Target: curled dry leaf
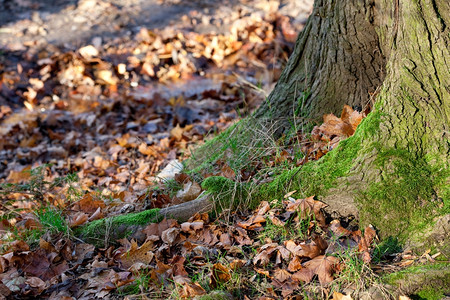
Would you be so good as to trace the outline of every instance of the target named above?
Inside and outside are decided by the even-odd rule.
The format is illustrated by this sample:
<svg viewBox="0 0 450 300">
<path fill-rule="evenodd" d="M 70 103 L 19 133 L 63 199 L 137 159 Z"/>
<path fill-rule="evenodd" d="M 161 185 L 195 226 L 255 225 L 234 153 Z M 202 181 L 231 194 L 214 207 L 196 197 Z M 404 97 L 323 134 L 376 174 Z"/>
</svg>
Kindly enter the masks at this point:
<svg viewBox="0 0 450 300">
<path fill-rule="evenodd" d="M 301 269 L 302 267 L 301 263 L 301 259 L 297 256 L 294 256 L 292 260 L 289 262 L 288 269 L 291 272 L 295 272 Z"/>
<path fill-rule="evenodd" d="M 349 295 L 345 295 L 341 293 L 337 292 L 333 292 L 333 296 L 332 300 L 353 300 L 351 296 Z"/>
<path fill-rule="evenodd" d="M 237 223 L 237 226 L 249 230 L 256 230 L 262 228 L 262 227 L 261 223 L 265 223 L 266 221 L 265 217 L 261 215 L 253 215 L 246 221 L 241 222 Z"/>
<path fill-rule="evenodd" d="M 336 236 L 339 237 L 345 236 L 349 236 L 353 233 L 351 231 L 346 229 L 341 225 L 339 220 L 334 220 L 330 222 L 329 230 Z"/>
<path fill-rule="evenodd" d="M 197 182 L 193 181 L 189 181 L 185 183 L 184 182 L 183 189 L 179 191 L 178 192 L 176 196 L 184 202 L 190 201 L 195 199 L 199 196 L 202 191 L 202 190 L 200 186 Z"/>
<path fill-rule="evenodd" d="M 176 276 L 174 276 L 173 281 L 178 285 L 182 287 L 180 294 L 181 297 L 190 299 L 196 296 L 200 296 L 206 294 L 206 292 L 197 282 L 193 283 L 192 282 L 188 277 L 180 275 Z"/>
<path fill-rule="evenodd" d="M 217 263 L 213 265 L 210 278 L 210 286 L 213 288 L 217 288 L 218 286 L 223 284 L 229 281 L 231 278 L 230 270 L 220 263 Z"/>
<path fill-rule="evenodd" d="M 257 215 L 263 216 L 264 215 L 270 210 L 270 204 L 266 201 L 262 201 L 259 205 Z"/>
<path fill-rule="evenodd" d="M 175 242 L 180 232 L 180 229 L 175 227 L 172 227 L 162 232 L 161 237 L 162 241 L 166 243 L 170 246 Z"/>
<path fill-rule="evenodd" d="M 180 225 L 181 226 L 181 230 L 185 232 L 189 232 L 196 233 L 194 232 L 203 228 L 204 224 L 203 222 L 198 221 L 196 222 L 185 222 Z"/>
<path fill-rule="evenodd" d="M 263 250 L 253 258 L 253 264 L 255 265 L 260 264 L 258 265 L 264 266 L 268 264 L 270 260 L 270 258 L 269 254 L 267 250 Z"/>
<path fill-rule="evenodd" d="M 364 231 L 364 235 L 363 236 L 360 240 L 358 246 L 358 250 L 363 253 L 362 254 L 363 261 L 366 263 L 370 263 L 371 261 L 371 256 L 369 250 L 374 238 L 376 237 L 376 232 L 373 226 L 369 224 Z"/>
<path fill-rule="evenodd" d="M 132 240 L 131 243 L 131 248 L 126 252 L 121 255 L 119 259 L 123 267 L 129 269 L 134 263 L 140 263 L 149 264 L 153 260 L 154 254 L 152 251 L 154 248 L 153 241 L 148 240 L 143 244 L 139 247 L 136 241 Z"/>
<path fill-rule="evenodd" d="M 240 259 L 237 259 L 233 260 L 230 264 L 230 269 L 235 270 L 237 270 L 243 267 L 247 262 L 246 260 Z"/>
<path fill-rule="evenodd" d="M 89 218 L 87 214 L 83 212 L 76 212 L 70 219 L 70 223 L 69 223 L 71 228 L 82 225 L 83 224 L 88 221 L 88 217 Z"/>
</svg>

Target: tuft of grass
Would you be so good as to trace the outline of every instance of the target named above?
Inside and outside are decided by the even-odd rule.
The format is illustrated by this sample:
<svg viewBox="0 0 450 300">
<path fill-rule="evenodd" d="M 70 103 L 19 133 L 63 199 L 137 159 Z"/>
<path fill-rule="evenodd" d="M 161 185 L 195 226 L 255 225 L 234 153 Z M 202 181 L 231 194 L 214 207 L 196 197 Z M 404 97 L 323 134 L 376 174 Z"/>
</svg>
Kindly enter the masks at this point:
<svg viewBox="0 0 450 300">
<path fill-rule="evenodd" d="M 52 234 L 62 233 L 66 235 L 72 234 L 70 228 L 61 210 L 54 207 L 48 206 L 43 208 L 38 209 L 35 213 L 39 221 L 43 227 L 43 230 Z"/>
<path fill-rule="evenodd" d="M 170 197 L 174 197 L 177 193 L 179 191 L 183 189 L 183 184 L 179 183 L 174 179 L 167 179 L 163 181 L 164 186 L 166 191 L 169 193 Z"/>
<path fill-rule="evenodd" d="M 374 263 L 378 263 L 387 258 L 387 256 L 397 253 L 401 252 L 402 248 L 400 243 L 399 242 L 398 238 L 390 236 L 382 241 L 382 242 L 375 246 L 373 253 L 373 261 Z"/>
<path fill-rule="evenodd" d="M 371 297 L 387 299 L 391 299 L 392 297 L 391 293 L 383 285 L 380 277 L 374 273 L 369 264 L 365 263 L 361 258 L 359 253 L 354 250 L 345 249 L 344 251 L 336 253 L 343 265 L 343 267 L 338 274 L 335 279 L 331 284 L 331 290 L 334 291 L 353 290 L 352 296 L 355 300 L 365 295 Z"/>
</svg>

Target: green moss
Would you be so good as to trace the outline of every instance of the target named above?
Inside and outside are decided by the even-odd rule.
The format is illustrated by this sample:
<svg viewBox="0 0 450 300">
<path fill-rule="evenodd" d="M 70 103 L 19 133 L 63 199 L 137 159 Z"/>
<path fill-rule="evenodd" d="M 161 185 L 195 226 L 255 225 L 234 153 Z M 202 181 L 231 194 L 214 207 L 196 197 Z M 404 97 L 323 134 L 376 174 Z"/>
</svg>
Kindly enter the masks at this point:
<svg viewBox="0 0 450 300">
<path fill-rule="evenodd" d="M 437 289 L 430 287 L 428 287 L 418 292 L 417 295 L 420 299 L 435 300 L 439 300 L 444 298 L 445 296 L 442 289 Z"/>
<path fill-rule="evenodd" d="M 361 146 L 361 135 L 355 135 L 345 140 L 341 141 L 338 147 L 328 153 L 318 161 L 310 162 L 301 167 L 296 168 L 286 171 L 279 175 L 270 183 L 262 185 L 259 190 L 254 196 L 260 199 L 272 199 L 281 197 L 286 193 L 296 189 L 301 196 L 321 195 L 325 195 L 329 189 L 337 186 L 337 179 L 346 176 L 354 165 L 354 158 L 356 157 Z"/>
<path fill-rule="evenodd" d="M 422 158 L 415 153 L 411 153 L 406 150 L 391 149 L 379 151 L 375 163 L 381 171 L 379 181 L 371 183 L 367 189 L 362 192 L 358 199 L 360 206 L 360 218 L 363 224 L 374 224 L 380 231 L 382 236 L 393 235 L 400 238 L 402 242 L 412 237 L 415 232 L 421 232 L 432 223 L 434 218 L 443 213 L 439 207 L 443 203 L 437 199 L 436 187 L 440 186 L 448 175 L 447 171 L 439 166 L 431 166 Z"/>
<path fill-rule="evenodd" d="M 93 221 L 77 229 L 75 234 L 81 237 L 83 240 L 91 242 L 97 245 L 103 243 L 107 234 L 111 234 L 116 239 L 126 238 L 131 232 L 124 231 L 121 227 L 144 225 L 160 221 L 163 217 L 158 214 L 159 209 L 152 209 L 150 210 L 146 210 L 138 213 L 134 213 L 116 216 Z"/>
<path fill-rule="evenodd" d="M 383 277 L 383 281 L 397 288 L 400 288 L 403 293 L 411 295 L 416 295 L 419 297 L 412 297 L 415 299 L 441 299 L 443 295 L 450 292 L 450 268 L 448 263 L 437 263 L 433 264 L 414 266 L 394 273 L 388 274 Z"/>
</svg>

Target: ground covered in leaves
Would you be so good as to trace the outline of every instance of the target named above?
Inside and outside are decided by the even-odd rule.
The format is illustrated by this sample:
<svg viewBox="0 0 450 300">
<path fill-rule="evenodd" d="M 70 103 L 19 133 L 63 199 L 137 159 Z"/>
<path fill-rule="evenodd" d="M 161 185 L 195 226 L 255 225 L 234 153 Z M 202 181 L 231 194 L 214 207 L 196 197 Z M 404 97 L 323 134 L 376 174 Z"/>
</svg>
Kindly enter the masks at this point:
<svg viewBox="0 0 450 300">
<path fill-rule="evenodd" d="M 376 246 L 376 232 L 370 227 L 360 230 L 326 218 L 322 211 L 324 204 L 311 197 L 296 200 L 294 191 L 281 199 L 265 199 L 255 211 L 195 215 L 186 223 L 168 219 L 145 227 L 143 241 L 128 240 L 110 241 L 106 247 L 98 248 L 77 238 L 77 228 L 94 220 L 126 213 L 170 206 L 195 199 L 203 191 L 197 177 L 180 173 L 182 160 L 191 156 L 191 146 L 202 143 L 206 135 L 220 132 L 236 120 L 247 115 L 265 98 L 280 74 L 311 8 L 311 1 L 231 1 L 221 4 L 214 1 L 190 1 L 187 5 L 172 1 L 104 1 L 98 0 L 35 2 L 23 0 L 2 0 L 0 4 L 0 172 L 0 248 L 0 298 L 31 298 L 70 299 L 115 298 L 174 299 L 199 297 L 215 290 L 225 291 L 215 297 L 247 299 L 310 298 L 352 299 L 350 295 L 370 298 L 369 288 L 379 286 L 377 271 L 387 267 L 370 265 L 400 250 L 394 241 L 383 246 Z M 214 175 L 243 180 L 251 178 L 258 169 L 282 165 L 298 166 L 321 157 L 336 147 L 340 140 L 352 135 L 369 110 L 360 113 L 346 106 L 341 116 L 325 115 L 323 123 L 309 132 L 295 131 L 280 148 L 268 151 L 263 164 L 259 161 L 250 172 L 241 169 L 239 174 L 224 161 L 217 161 L 217 172 L 200 174 L 202 179 Z M 420 261 L 435 260 L 426 253 L 421 257 L 404 253 L 392 256 L 399 261 L 389 266 L 394 269 Z M 389 293 L 380 287 L 377 291 L 387 298 Z"/>
</svg>

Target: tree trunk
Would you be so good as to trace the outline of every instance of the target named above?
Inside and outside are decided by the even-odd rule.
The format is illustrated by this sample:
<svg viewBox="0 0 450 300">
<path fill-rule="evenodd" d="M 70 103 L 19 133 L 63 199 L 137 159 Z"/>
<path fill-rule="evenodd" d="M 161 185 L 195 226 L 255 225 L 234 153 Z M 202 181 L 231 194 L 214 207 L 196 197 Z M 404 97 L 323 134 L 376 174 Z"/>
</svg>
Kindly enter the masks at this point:
<svg viewBox="0 0 450 300">
<path fill-rule="evenodd" d="M 313 12 L 299 37 L 294 51 L 274 90 L 254 115 L 228 130 L 196 151 L 186 165 L 193 172 L 211 168 L 216 160 L 222 159 L 238 171 L 241 164 L 266 156 L 262 148 L 269 143 L 276 146 L 272 137 L 289 130 L 294 118 L 301 117 L 305 120 L 316 121 L 324 114 L 341 111 L 344 104 L 362 108 L 373 104 L 373 110 L 361 123 L 353 136 L 341 142 L 338 147 L 317 161 L 283 173 L 269 183 L 259 184 L 255 190 L 237 189 L 238 183 L 225 184 L 224 178 L 208 178 L 201 185 L 211 192 L 218 190 L 215 200 L 220 202 L 227 186 L 233 186 L 254 203 L 262 199 L 279 199 L 285 192 L 296 190 L 305 196 L 316 195 L 329 205 L 328 212 L 334 217 L 359 218 L 363 225 L 370 223 L 377 227 L 382 237 L 395 236 L 419 246 L 432 242 L 443 253 L 450 254 L 448 235 L 450 231 L 449 132 L 450 104 L 450 28 L 450 6 L 448 0 L 345 0 L 316 0 Z M 252 148 L 262 155 L 252 156 Z M 271 128 L 261 128 L 261 124 L 270 124 Z M 251 126 L 255 120 L 256 130 Z"/>
<path fill-rule="evenodd" d="M 373 1 L 352 0 L 348 1 L 339 1 L 317 0 L 314 5 L 314 9 L 304 29 L 299 36 L 293 53 L 274 90 L 266 101 L 256 113 L 256 117 L 264 117 L 279 119 L 292 118 L 295 111 L 302 110 L 302 115 L 317 120 L 321 119 L 323 113 L 339 113 L 345 103 L 360 109 L 370 104 L 371 96 L 382 83 L 385 76 L 386 55 L 381 48 L 375 25 L 377 13 Z M 304 92 L 308 97 L 302 102 Z"/>
<path fill-rule="evenodd" d="M 279 81 L 267 100 L 254 115 L 260 118 L 280 119 L 283 125 L 286 116 L 293 118 L 300 104 L 301 114 L 315 121 L 324 114 L 332 112 L 338 113 L 345 104 L 363 108 L 376 100 L 374 109 L 358 128 L 356 133 L 316 164 L 305 168 L 295 176 L 295 187 L 321 195 L 335 215 L 348 217 L 354 213 L 365 223 L 372 223 L 380 229 L 383 236 L 392 235 L 399 236 L 406 240 L 425 241 L 424 233 L 439 243 L 445 241 L 445 230 L 449 231 L 449 177 L 450 59 L 449 43 L 450 5 L 447 0 L 396 0 L 392 1 L 354 0 L 344 1 L 318 0 L 303 32 L 299 35 L 295 49 Z M 308 91 L 309 97 L 301 103 L 297 99 L 302 91 Z M 276 184 L 281 185 L 286 182 L 280 179 Z M 435 229 L 430 228 L 429 224 L 436 224 Z"/>
</svg>

